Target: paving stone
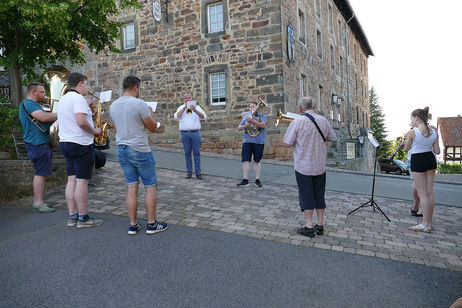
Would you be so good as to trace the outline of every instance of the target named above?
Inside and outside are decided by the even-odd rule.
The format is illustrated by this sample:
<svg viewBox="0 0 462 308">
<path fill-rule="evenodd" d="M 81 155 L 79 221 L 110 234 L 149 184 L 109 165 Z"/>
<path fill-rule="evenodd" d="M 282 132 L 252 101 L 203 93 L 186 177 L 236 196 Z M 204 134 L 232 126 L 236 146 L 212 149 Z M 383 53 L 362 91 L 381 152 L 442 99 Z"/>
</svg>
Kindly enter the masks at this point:
<svg viewBox="0 0 462 308">
<path fill-rule="evenodd" d="M 304 225 L 304 218 L 298 207 L 298 192 L 297 187 L 289 185 L 266 184 L 256 201 L 255 190 L 238 188 L 235 179 L 207 175 L 203 181 L 192 182 L 184 177 L 184 172 L 158 168 L 158 198 L 157 217 L 173 225 L 177 224 L 285 243 L 393 260 L 449 269 L 462 272 L 462 208 L 454 207 L 437 207 L 434 217 L 435 230 L 431 235 L 407 230 L 408 226 L 417 224 L 419 220 L 409 215 L 410 202 L 396 199 L 376 198 L 377 202 L 390 219 L 389 223 L 378 211 L 374 212 L 368 207 L 346 215 L 360 204 L 368 201 L 368 196 L 337 192 L 326 191 L 325 234 L 311 239 L 297 234 L 295 230 Z M 125 206 L 126 185 L 119 164 L 115 162 L 107 162 L 105 168 L 99 169 L 94 179 L 97 186 L 89 189 L 88 208 L 89 212 L 128 216 Z M 47 192 L 45 198 L 59 208 L 66 208 L 63 185 Z M 144 205 L 145 188 L 140 185 L 138 216 L 141 220 L 147 216 Z M 26 197 L 21 203 L 29 205 L 34 200 Z"/>
</svg>

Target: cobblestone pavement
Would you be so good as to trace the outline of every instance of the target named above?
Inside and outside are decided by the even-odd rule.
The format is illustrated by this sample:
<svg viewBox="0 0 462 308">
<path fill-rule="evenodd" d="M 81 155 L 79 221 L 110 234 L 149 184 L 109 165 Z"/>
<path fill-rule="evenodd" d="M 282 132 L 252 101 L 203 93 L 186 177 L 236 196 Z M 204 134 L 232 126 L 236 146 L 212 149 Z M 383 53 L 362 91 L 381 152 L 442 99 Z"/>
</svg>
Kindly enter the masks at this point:
<svg viewBox="0 0 462 308">
<path fill-rule="evenodd" d="M 294 230 L 304 224 L 304 218 L 298 207 L 298 192 L 296 186 L 286 185 L 263 184 L 263 188 L 257 188 L 253 183 L 246 187 L 238 188 L 236 179 L 206 175 L 202 181 L 195 179 L 186 179 L 183 172 L 162 169 L 158 169 L 158 196 L 157 219 L 168 223 L 213 230 L 275 241 L 324 249 L 443 268 L 462 272 L 462 208 L 443 206 L 436 206 L 434 218 L 434 233 L 427 234 L 410 231 L 406 228 L 419 222 L 417 218 L 410 216 L 410 202 L 395 199 L 375 198 L 376 202 L 392 221 L 387 221 L 380 212 L 374 212 L 371 207 L 365 207 L 348 216 L 347 213 L 368 200 L 371 196 L 327 191 L 326 196 L 327 206 L 325 220 L 325 234 L 311 239 L 298 235 Z M 88 212 L 127 216 L 125 205 L 125 179 L 118 163 L 109 161 L 104 169 L 100 169 L 95 177 L 96 186 L 89 189 Z M 63 186 L 46 193 L 45 200 L 61 208 L 66 208 Z M 146 219 L 144 204 L 144 190 L 141 185 L 138 212 L 139 219 Z"/>
</svg>

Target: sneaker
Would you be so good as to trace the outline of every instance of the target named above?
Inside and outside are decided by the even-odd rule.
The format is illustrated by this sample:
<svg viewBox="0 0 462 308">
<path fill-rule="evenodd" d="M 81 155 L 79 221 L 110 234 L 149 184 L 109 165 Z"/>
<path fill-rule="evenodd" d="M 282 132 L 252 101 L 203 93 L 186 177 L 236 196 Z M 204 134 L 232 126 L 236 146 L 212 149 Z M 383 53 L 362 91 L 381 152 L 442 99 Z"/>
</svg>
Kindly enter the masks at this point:
<svg viewBox="0 0 462 308">
<path fill-rule="evenodd" d="M 255 185 L 260 188 L 262 187 L 262 185 L 259 179 L 258 178 L 255 182 Z"/>
<path fill-rule="evenodd" d="M 305 225 L 305 227 L 297 229 L 296 231 L 298 234 L 312 238 L 315 237 L 316 233 L 314 228 L 307 228 Z"/>
<path fill-rule="evenodd" d="M 97 226 L 103 224 L 103 220 L 102 219 L 98 219 L 91 217 L 88 216 L 88 219 L 84 221 L 78 220 L 77 224 L 77 228 L 85 228 Z"/>
<path fill-rule="evenodd" d="M 160 232 L 165 231 L 168 227 L 167 223 L 163 223 L 155 221 L 156 222 L 152 225 L 153 224 L 147 224 L 146 231 L 147 234 L 154 234 Z"/>
<path fill-rule="evenodd" d="M 69 227 L 75 227 L 78 223 L 78 218 L 68 218 L 67 225 Z"/>
<path fill-rule="evenodd" d="M 131 225 L 130 223 L 128 230 L 128 234 L 131 235 L 136 235 L 137 232 L 141 230 L 141 226 L 137 223 L 136 225 Z"/>
<path fill-rule="evenodd" d="M 248 183 L 248 179 L 244 179 L 238 184 L 236 185 L 239 187 L 246 186 L 250 183 Z"/>
<path fill-rule="evenodd" d="M 203 178 L 201 174 L 196 174 L 196 178 L 200 180 L 204 179 Z"/>
<path fill-rule="evenodd" d="M 43 203 L 38 205 L 33 205 L 32 208 L 33 212 L 46 213 L 50 213 L 56 211 L 56 209 L 49 207 L 47 204 Z"/>
<path fill-rule="evenodd" d="M 188 179 L 192 177 L 192 174 L 188 173 L 187 172 L 186 178 Z"/>
<path fill-rule="evenodd" d="M 314 229 L 317 235 L 323 235 L 324 230 L 323 226 L 320 226 L 316 224 L 314 227 Z"/>
</svg>

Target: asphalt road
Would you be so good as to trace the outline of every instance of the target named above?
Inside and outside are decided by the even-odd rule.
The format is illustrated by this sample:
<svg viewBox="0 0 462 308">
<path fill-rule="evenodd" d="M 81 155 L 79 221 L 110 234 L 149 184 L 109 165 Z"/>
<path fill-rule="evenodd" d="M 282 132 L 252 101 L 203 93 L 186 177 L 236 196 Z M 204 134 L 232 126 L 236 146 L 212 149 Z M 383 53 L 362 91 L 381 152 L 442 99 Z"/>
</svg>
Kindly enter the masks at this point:
<svg viewBox="0 0 462 308">
<path fill-rule="evenodd" d="M 327 190 L 352 193 L 371 195 L 373 177 L 372 175 L 339 171 L 333 171 L 329 170 L 327 173 Z M 376 177 L 375 196 L 408 200 L 413 200 L 411 192 L 412 188 L 412 182 L 408 176 L 386 176 L 379 174 Z M 202 168 L 202 174 L 208 174 L 236 178 L 237 180 L 242 178 L 242 164 L 239 157 L 228 158 L 230 156 L 222 157 L 208 156 L 206 152 L 201 156 Z M 262 182 L 296 185 L 293 166 L 289 165 L 273 164 L 263 160 L 262 165 L 261 178 Z M 434 186 L 436 204 L 462 207 L 462 185 L 456 184 L 440 183 L 436 182 Z M 184 153 L 170 150 L 161 150 L 155 149 L 154 153 L 157 167 L 181 171 L 185 171 Z M 109 160 L 117 162 L 116 149 L 114 145 L 110 150 L 105 151 Z M 250 180 L 254 176 L 252 169 L 249 174 Z"/>
<path fill-rule="evenodd" d="M 66 211 L 61 209 L 52 214 L 33 214 L 29 207 L 0 207 L 0 307 L 249 307 L 447 307 L 462 295 L 462 277 L 460 273 L 437 268 L 281 243 L 225 233 L 174 225 L 164 232 L 149 236 L 142 232 L 134 236 L 126 236 L 126 217 L 99 214 L 106 222 L 100 227 L 81 230 L 66 227 Z"/>
</svg>

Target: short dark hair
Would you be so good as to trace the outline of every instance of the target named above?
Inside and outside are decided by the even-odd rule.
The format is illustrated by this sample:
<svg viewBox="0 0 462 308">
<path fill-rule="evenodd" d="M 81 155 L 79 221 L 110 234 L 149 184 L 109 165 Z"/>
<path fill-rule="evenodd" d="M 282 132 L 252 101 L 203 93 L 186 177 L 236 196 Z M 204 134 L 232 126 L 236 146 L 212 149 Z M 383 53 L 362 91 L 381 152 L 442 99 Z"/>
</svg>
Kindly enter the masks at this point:
<svg viewBox="0 0 462 308">
<path fill-rule="evenodd" d="M 79 82 L 83 82 L 87 80 L 87 77 L 84 75 L 80 73 L 76 72 L 69 74 L 67 83 L 69 88 L 71 89 L 77 86 Z"/>
<path fill-rule="evenodd" d="M 27 94 L 31 94 L 33 92 L 31 91 L 37 90 L 35 89 L 39 86 L 43 86 L 43 87 L 45 86 L 41 83 L 37 82 L 32 82 L 28 84 L 27 89 Z"/>
<path fill-rule="evenodd" d="M 131 76 L 127 76 L 123 81 L 123 90 L 132 90 L 136 85 L 139 89 L 141 80 L 137 77 L 132 75 Z"/>
</svg>

